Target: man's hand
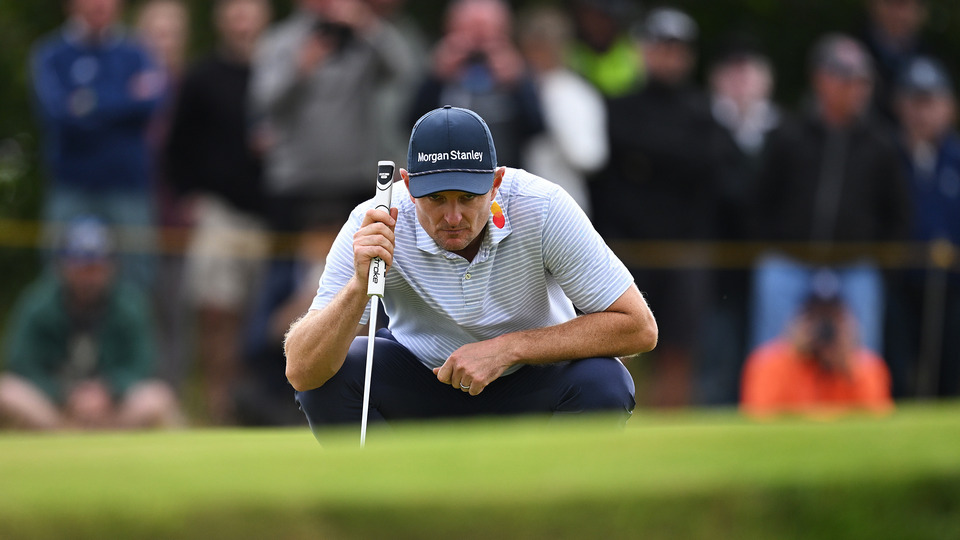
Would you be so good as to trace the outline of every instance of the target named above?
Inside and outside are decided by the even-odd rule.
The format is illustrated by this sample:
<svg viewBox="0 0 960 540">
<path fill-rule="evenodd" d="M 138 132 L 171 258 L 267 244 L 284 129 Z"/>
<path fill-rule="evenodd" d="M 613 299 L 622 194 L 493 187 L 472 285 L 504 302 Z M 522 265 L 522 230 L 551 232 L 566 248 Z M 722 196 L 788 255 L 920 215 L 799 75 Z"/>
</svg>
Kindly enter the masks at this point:
<svg viewBox="0 0 960 540">
<path fill-rule="evenodd" d="M 366 287 L 370 264 L 374 258 L 379 257 L 385 262 L 385 272 L 391 268 L 395 246 L 395 238 L 394 231 L 399 210 L 395 207 L 390 209 L 389 214 L 381 210 L 373 209 L 367 210 L 360 228 L 354 236 L 354 259 L 355 277 Z"/>
<path fill-rule="evenodd" d="M 297 55 L 297 61 L 296 66 L 299 77 L 303 78 L 308 76 L 330 56 L 334 50 L 334 45 L 327 40 L 321 38 L 311 33 L 304 41 Z"/>
<path fill-rule="evenodd" d="M 439 381 L 466 392 L 473 396 L 480 394 L 486 386 L 501 376 L 507 368 L 514 363 L 503 350 L 498 340 L 487 340 L 462 346 L 451 354 L 442 366 L 433 370 Z"/>
</svg>

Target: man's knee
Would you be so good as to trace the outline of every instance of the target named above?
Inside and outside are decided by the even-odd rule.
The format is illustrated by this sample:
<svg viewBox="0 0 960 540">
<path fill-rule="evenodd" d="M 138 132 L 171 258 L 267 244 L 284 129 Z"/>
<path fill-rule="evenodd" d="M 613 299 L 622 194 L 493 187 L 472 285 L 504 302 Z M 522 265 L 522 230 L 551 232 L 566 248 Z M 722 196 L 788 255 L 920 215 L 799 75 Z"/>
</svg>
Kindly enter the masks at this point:
<svg viewBox="0 0 960 540">
<path fill-rule="evenodd" d="M 635 406 L 635 387 L 631 375 L 619 360 L 612 358 L 592 358 L 576 362 L 573 367 L 576 379 L 575 389 L 567 396 L 566 405 L 577 412 L 598 411 L 606 411 L 631 412 Z"/>
<path fill-rule="evenodd" d="M 321 386 L 310 390 L 295 392 L 295 400 L 315 432 L 318 426 L 360 422 L 360 400 L 362 396 L 365 373 L 366 350 L 367 338 L 360 337 L 354 340 L 340 369 Z"/>
</svg>

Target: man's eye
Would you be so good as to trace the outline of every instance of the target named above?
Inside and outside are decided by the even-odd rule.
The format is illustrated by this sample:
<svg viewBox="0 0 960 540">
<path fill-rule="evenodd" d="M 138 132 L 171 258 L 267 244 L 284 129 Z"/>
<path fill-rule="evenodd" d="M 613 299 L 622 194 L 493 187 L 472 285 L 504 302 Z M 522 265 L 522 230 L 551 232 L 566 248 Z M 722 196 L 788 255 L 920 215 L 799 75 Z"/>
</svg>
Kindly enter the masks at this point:
<svg viewBox="0 0 960 540">
<path fill-rule="evenodd" d="M 439 202 L 443 200 L 442 196 L 434 194 L 430 194 L 432 195 L 428 195 L 429 200 L 435 202 Z"/>
<path fill-rule="evenodd" d="M 466 194 L 462 196 L 462 200 L 466 201 L 470 201 L 474 200 L 477 196 L 473 194 Z"/>
</svg>

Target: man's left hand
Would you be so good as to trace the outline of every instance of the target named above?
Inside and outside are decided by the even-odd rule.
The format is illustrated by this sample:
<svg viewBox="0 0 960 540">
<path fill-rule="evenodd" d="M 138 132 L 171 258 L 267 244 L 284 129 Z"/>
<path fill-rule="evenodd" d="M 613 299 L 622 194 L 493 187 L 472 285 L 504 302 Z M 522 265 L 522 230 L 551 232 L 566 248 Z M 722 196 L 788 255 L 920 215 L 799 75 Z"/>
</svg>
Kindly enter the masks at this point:
<svg viewBox="0 0 960 540">
<path fill-rule="evenodd" d="M 442 366 L 433 370 L 440 382 L 448 384 L 473 396 L 477 395 L 483 391 L 485 387 L 498 378 L 513 363 L 509 360 L 495 340 L 487 340 L 462 346 L 451 354 Z"/>
</svg>

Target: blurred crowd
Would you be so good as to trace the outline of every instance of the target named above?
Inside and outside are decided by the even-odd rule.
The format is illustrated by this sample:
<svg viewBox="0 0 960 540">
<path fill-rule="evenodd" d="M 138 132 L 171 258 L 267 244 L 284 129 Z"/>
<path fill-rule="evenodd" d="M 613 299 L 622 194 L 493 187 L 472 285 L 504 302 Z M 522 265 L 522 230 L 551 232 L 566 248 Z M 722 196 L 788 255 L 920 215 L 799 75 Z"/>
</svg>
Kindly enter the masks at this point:
<svg viewBox="0 0 960 540">
<path fill-rule="evenodd" d="M 960 243 L 960 142 L 955 131 L 955 89 L 949 73 L 922 37 L 929 10 L 925 0 L 864 0 L 864 27 L 818 36 L 795 60 L 809 76 L 803 104 L 787 108 L 773 101 L 777 69 L 755 36 L 734 33 L 715 43 L 701 43 L 698 21 L 675 7 L 622 0 L 572 0 L 515 7 L 501 0 L 453 0 L 446 6 L 441 35 L 429 40 L 400 0 L 296 0 L 290 15 L 274 20 L 270 0 L 211 1 L 217 45 L 188 59 L 190 12 L 184 0 L 68 0 L 66 22 L 36 43 L 28 60 L 48 179 L 42 211 L 47 272 L 22 293 L 4 337 L 4 372 L 0 377 L 0 417 L 15 425 L 43 428 L 80 426 L 283 425 L 303 422 L 285 378 L 282 338 L 290 323 L 308 309 L 330 244 L 351 209 L 371 196 L 376 161 L 389 158 L 404 167 L 409 129 L 420 115 L 445 103 L 474 110 L 489 123 L 501 164 L 521 167 L 559 184 L 573 196 L 632 271 L 658 319 L 661 339 L 655 352 L 625 361 L 638 380 L 638 403 L 652 407 L 739 406 L 753 414 L 858 407 L 883 413 L 898 399 L 957 396 L 960 388 L 960 275 L 954 252 Z"/>
</svg>

